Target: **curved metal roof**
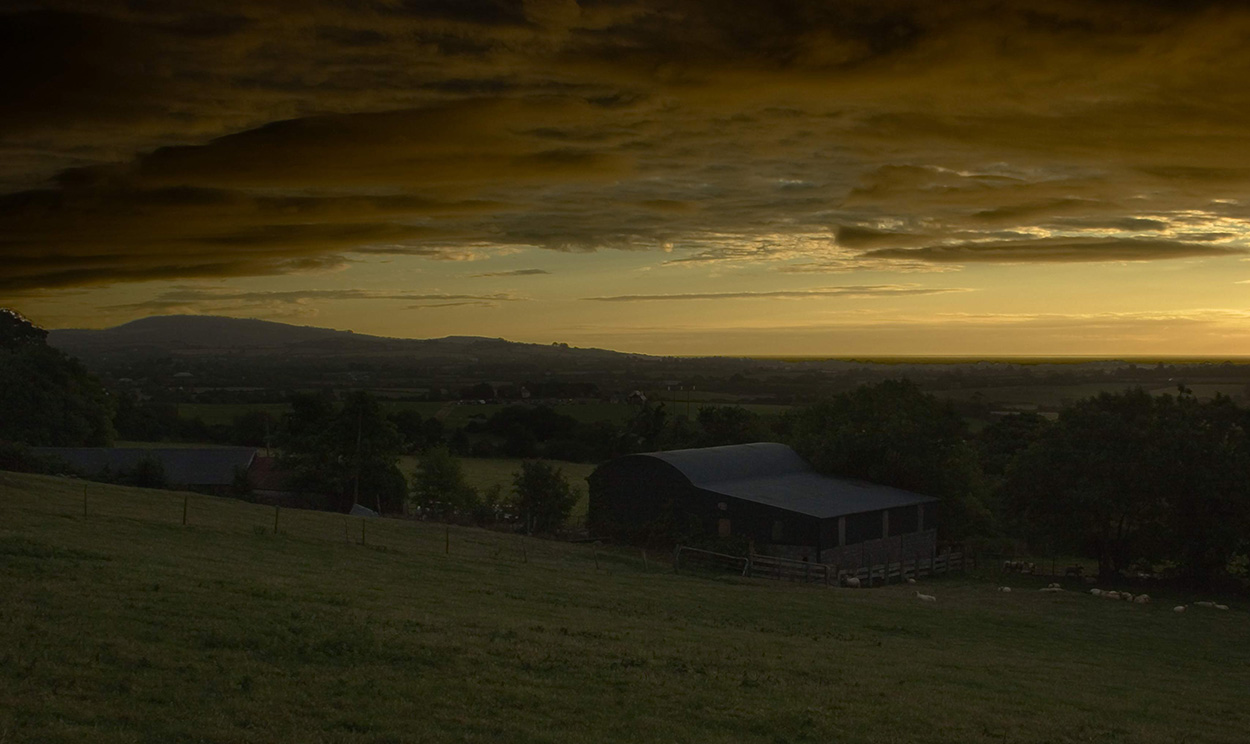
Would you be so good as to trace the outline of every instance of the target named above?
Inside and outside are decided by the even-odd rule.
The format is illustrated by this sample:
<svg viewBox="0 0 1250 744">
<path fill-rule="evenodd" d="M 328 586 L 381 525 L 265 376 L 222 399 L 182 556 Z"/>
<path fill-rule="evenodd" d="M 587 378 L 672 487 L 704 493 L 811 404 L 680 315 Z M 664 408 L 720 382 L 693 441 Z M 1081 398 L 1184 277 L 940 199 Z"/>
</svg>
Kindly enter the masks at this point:
<svg viewBox="0 0 1250 744">
<path fill-rule="evenodd" d="M 788 446 L 778 443 L 754 443 L 748 444 L 647 453 L 627 456 L 653 458 L 669 464 L 697 488 L 731 497 L 784 509 L 823 519 L 886 509 L 935 502 L 939 499 L 896 488 L 870 483 L 865 481 L 821 475 Z"/>
</svg>

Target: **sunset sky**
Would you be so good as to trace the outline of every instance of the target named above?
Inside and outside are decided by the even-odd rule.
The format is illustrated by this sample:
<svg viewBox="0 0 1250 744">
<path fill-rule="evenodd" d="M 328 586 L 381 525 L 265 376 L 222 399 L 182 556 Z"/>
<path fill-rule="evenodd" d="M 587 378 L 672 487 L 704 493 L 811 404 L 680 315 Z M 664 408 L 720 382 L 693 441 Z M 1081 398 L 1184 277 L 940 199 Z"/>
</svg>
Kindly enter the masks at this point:
<svg viewBox="0 0 1250 744">
<path fill-rule="evenodd" d="M 1250 355 L 1250 3 L 1148 0 L 924 1 L 858 0 L 417 0 L 167 3 L 84 1 L 4 2 L 0 51 L 0 305 L 15 307 L 45 327 L 103 327 L 158 313 L 222 314 L 404 337 L 475 335 L 663 354 L 907 355 Z"/>
</svg>

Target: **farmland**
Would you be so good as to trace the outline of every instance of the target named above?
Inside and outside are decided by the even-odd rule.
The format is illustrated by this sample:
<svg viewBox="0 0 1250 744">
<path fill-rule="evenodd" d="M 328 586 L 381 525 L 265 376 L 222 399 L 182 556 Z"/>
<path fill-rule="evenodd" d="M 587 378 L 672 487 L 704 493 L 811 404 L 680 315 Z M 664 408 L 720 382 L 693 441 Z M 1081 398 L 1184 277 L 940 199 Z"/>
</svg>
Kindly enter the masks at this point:
<svg viewBox="0 0 1250 744">
<path fill-rule="evenodd" d="M 1250 680 L 1250 636 L 1242 603 L 1225 612 L 1172 613 L 1169 606 L 1194 597 L 1172 596 L 1144 606 L 1098 600 L 1084 593 L 993 592 L 994 576 L 956 576 L 923 584 L 939 601 L 919 604 L 905 586 L 859 591 L 808 588 L 725 576 L 676 576 L 653 557 L 645 567 L 637 551 L 548 542 L 467 528 L 291 511 L 269 509 L 226 499 L 87 484 L 44 476 L 0 474 L 0 741 L 417 742 L 427 741 L 994 742 L 1241 742 L 1250 720 L 1243 697 Z"/>
</svg>

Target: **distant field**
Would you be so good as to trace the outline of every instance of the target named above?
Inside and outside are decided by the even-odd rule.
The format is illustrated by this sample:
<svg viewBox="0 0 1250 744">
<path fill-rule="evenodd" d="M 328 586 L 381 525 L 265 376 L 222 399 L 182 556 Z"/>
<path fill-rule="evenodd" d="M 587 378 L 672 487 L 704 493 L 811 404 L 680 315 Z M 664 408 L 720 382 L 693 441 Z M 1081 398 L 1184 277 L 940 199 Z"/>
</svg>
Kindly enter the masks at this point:
<svg viewBox="0 0 1250 744">
<path fill-rule="evenodd" d="M 495 458 L 460 458 L 467 482 L 482 492 L 497 484 L 504 494 L 511 493 L 514 474 L 520 470 L 523 459 Z M 570 516 L 570 523 L 577 524 L 584 522 L 587 508 L 586 499 L 588 487 L 585 479 L 595 469 L 596 465 L 561 461 L 550 461 L 553 466 L 560 468 L 570 485 L 580 493 L 580 497 Z M 400 467 L 404 474 L 410 481 L 416 466 L 417 458 L 412 456 L 400 457 Z"/>
<path fill-rule="evenodd" d="M 953 400 L 969 400 L 979 394 L 987 404 L 1034 404 L 1044 407 L 1057 407 L 1105 392 L 1117 393 L 1140 386 L 1128 383 L 1086 383 L 1069 385 L 1012 386 L 972 388 L 932 391 L 936 396 Z M 1197 397 L 1209 398 L 1219 393 L 1233 397 L 1239 397 L 1245 394 L 1246 386 L 1241 384 L 1202 383 L 1187 385 Z M 1154 395 L 1177 394 L 1176 384 L 1148 386 L 1144 389 Z"/>
<path fill-rule="evenodd" d="M 184 494 L 89 485 L 88 516 L 82 514 L 82 482 L 0 472 L 0 742 L 328 742 L 348 744 L 395 742 L 840 742 L 974 743 L 1179 742 L 1243 743 L 1250 726 L 1250 635 L 1244 602 L 1225 613 L 1194 607 L 1180 615 L 1169 610 L 1182 596 L 1143 606 L 1100 600 L 1083 593 L 1040 594 L 1018 576 L 1013 594 L 993 592 L 995 578 L 957 577 L 921 583 L 939 601 L 921 604 L 904 585 L 858 591 L 796 586 L 734 577 L 675 575 L 653 555 L 648 569 L 637 551 L 573 545 L 443 525 L 283 510 L 273 535 L 274 509 L 229 500 L 191 495 L 188 527 L 180 526 Z"/>
<path fill-rule="evenodd" d="M 461 427 L 474 417 L 487 418 L 510 404 L 460 404 L 456 402 L 426 402 L 382 401 L 383 408 L 389 413 L 405 410 L 414 410 L 424 417 L 438 416 L 448 426 Z M 253 410 L 266 411 L 277 420 L 290 410 L 286 404 L 193 404 L 179 404 L 179 415 L 185 418 L 199 418 L 209 425 L 231 424 L 236 417 Z M 620 423 L 627 421 L 636 414 L 637 408 L 626 403 L 607 403 L 595 401 L 582 403 L 560 403 L 549 406 L 554 410 L 582 422 L 609 421 Z M 689 408 L 693 417 L 701 405 L 738 405 L 762 415 L 776 415 L 789 410 L 790 405 L 715 403 L 692 401 Z M 666 408 L 671 414 L 684 413 L 687 409 L 684 401 L 666 401 Z"/>
</svg>

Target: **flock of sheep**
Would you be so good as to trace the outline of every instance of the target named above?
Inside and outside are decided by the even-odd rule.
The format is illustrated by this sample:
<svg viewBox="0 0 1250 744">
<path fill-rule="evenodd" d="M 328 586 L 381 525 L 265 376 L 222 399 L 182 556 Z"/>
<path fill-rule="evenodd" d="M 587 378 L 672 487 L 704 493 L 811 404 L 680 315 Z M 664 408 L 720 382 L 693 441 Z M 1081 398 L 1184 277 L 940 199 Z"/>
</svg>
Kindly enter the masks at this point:
<svg viewBox="0 0 1250 744">
<path fill-rule="evenodd" d="M 1123 601 L 1138 604 L 1147 604 L 1152 601 L 1150 596 L 1144 593 L 1135 595 L 1127 591 L 1107 590 L 1093 588 L 1088 591 L 1093 596 L 1110 600 Z M 1198 601 L 1193 603 L 1196 607 L 1205 607 L 1223 611 L 1229 610 L 1229 606 L 1209 601 Z M 860 588 L 861 582 L 857 577 L 843 577 L 841 584 L 848 588 Z M 1059 583 L 1051 583 L 1046 587 L 1037 590 L 1043 593 L 1056 593 L 1065 591 Z M 918 590 L 914 593 L 918 600 L 925 602 L 937 602 L 936 596 L 922 593 Z M 995 591 L 1006 593 L 1012 592 L 1012 588 L 1008 586 L 998 586 Z M 1181 613 L 1186 611 L 1187 605 L 1178 605 L 1173 608 L 1174 612 Z M 907 584 L 912 585 L 916 583 L 915 578 L 904 578 Z"/>
<path fill-rule="evenodd" d="M 1091 595 L 1105 599 L 1128 602 L 1138 604 L 1147 604 L 1152 601 L 1150 596 L 1144 593 L 1135 595 L 1127 591 L 1107 590 L 1094 588 L 1089 591 Z M 1222 611 L 1230 610 L 1228 606 L 1210 601 L 1198 601 L 1193 603 L 1196 607 L 1206 607 Z M 1059 583 L 1051 583 L 1047 586 L 1038 590 L 1043 593 L 1055 593 L 1065 591 Z M 921 601 L 928 602 L 936 602 L 936 596 L 915 591 L 915 597 Z M 1012 592 L 1012 588 L 1008 586 L 997 586 L 996 592 L 1008 593 Z M 1179 605 L 1173 608 L 1174 612 L 1180 613 L 1186 611 L 1187 605 Z M 908 578 L 907 583 L 914 584 L 914 580 Z"/>
</svg>

